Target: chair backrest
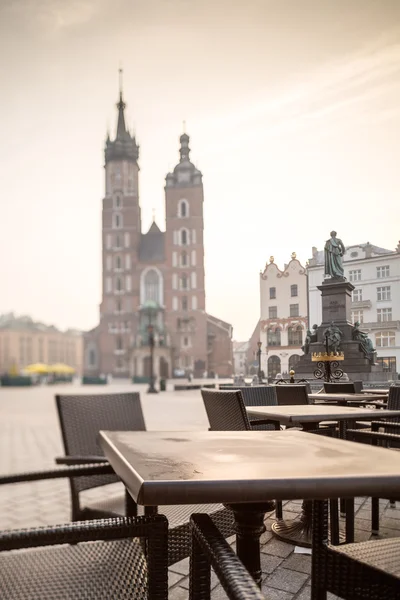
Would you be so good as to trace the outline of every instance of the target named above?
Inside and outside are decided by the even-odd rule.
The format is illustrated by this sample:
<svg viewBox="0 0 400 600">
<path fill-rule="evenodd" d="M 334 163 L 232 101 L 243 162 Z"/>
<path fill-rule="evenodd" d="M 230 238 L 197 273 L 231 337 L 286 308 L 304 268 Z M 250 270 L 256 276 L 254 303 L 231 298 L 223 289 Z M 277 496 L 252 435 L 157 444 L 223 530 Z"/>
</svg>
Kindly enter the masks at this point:
<svg viewBox="0 0 400 600">
<path fill-rule="evenodd" d="M 277 399 L 277 405 L 301 405 L 310 404 L 307 392 L 307 385 L 301 385 L 289 384 L 287 385 L 279 385 L 275 386 L 275 388 Z"/>
<path fill-rule="evenodd" d="M 233 388 L 241 391 L 245 406 L 247 407 L 252 406 L 270 406 L 277 405 L 277 401 L 275 389 L 275 386 L 258 385 L 260 386 L 255 386 L 237 387 Z"/>
<path fill-rule="evenodd" d="M 146 427 L 142 411 L 139 392 L 131 393 L 88 395 L 56 395 L 56 401 L 65 453 L 68 456 L 103 456 L 104 454 L 98 442 L 98 435 L 100 430 L 128 431 L 132 430 L 145 431 Z M 118 477 L 114 475 L 95 475 L 97 476 L 73 478 L 71 482 L 72 493 L 119 481 Z"/>
<path fill-rule="evenodd" d="M 335 393 L 352 394 L 356 393 L 356 389 L 355 382 L 341 382 L 333 383 L 329 382 L 324 382 L 324 389 L 325 393 Z"/>
<path fill-rule="evenodd" d="M 389 390 L 387 408 L 389 410 L 400 410 L 400 386 L 390 385 Z M 400 419 L 397 417 L 389 419 L 384 420 L 387 421 L 396 423 L 400 422 Z M 392 433 L 399 434 L 399 431 L 396 429 L 386 429 L 387 433 Z"/>
<path fill-rule="evenodd" d="M 251 426 L 247 414 L 241 391 L 237 390 L 215 390 L 201 389 L 201 392 L 204 404 L 210 424 L 210 431 L 217 431 L 246 430 L 251 430 Z"/>
</svg>

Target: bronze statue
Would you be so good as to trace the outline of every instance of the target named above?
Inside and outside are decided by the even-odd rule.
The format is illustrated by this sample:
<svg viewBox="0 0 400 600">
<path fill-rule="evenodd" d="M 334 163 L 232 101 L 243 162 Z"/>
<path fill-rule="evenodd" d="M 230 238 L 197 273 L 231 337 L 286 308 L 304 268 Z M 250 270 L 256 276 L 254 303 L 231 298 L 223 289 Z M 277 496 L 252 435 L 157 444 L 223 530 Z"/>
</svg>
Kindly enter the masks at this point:
<svg viewBox="0 0 400 600">
<path fill-rule="evenodd" d="M 324 250 L 325 260 L 325 275 L 329 275 L 332 279 L 344 279 L 344 274 L 342 258 L 345 252 L 345 248 L 343 243 L 340 239 L 336 237 L 337 232 L 332 230 L 330 239 L 326 241 Z"/>
<path fill-rule="evenodd" d="M 311 342 L 317 342 L 318 336 L 318 331 L 317 333 L 318 327 L 315 323 L 312 327 L 311 338 Z"/>
<path fill-rule="evenodd" d="M 305 354 L 309 354 L 310 349 L 309 347 L 311 342 L 312 334 L 310 330 L 308 328 L 307 331 L 305 339 L 304 344 L 301 348 L 304 353 Z"/>
<path fill-rule="evenodd" d="M 372 342 L 366 333 L 359 330 L 360 324 L 357 320 L 353 327 L 352 335 L 352 339 L 359 342 L 362 350 L 365 354 L 369 355 L 374 353 L 375 349 L 373 346 Z"/>
<path fill-rule="evenodd" d="M 343 336 L 343 332 L 335 325 L 332 320 L 330 327 L 325 330 L 323 334 L 328 343 L 328 352 L 338 352 L 340 349 L 341 340 Z"/>
</svg>

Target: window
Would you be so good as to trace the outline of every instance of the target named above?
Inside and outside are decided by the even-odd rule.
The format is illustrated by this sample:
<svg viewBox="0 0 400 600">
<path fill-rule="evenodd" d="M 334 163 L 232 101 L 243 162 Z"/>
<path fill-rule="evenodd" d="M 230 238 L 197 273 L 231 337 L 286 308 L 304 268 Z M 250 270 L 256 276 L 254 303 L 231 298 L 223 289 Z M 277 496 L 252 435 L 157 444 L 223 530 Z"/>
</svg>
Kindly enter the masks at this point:
<svg viewBox="0 0 400 600">
<path fill-rule="evenodd" d="M 107 277 L 106 280 L 106 293 L 110 293 L 112 290 L 112 281 L 111 277 Z"/>
<path fill-rule="evenodd" d="M 122 200 L 120 195 L 116 195 L 114 199 L 114 208 L 121 208 L 122 204 Z"/>
<path fill-rule="evenodd" d="M 124 235 L 124 240 L 125 246 L 127 249 L 130 245 L 130 234 L 126 232 Z M 119 244 L 118 247 L 121 247 Z"/>
<path fill-rule="evenodd" d="M 276 299 L 276 289 L 275 287 L 271 287 L 270 289 L 269 287 L 269 298 L 272 299 Z"/>
<path fill-rule="evenodd" d="M 182 299 L 182 309 L 183 311 L 187 311 L 188 309 L 188 300 L 186 296 L 183 296 Z"/>
<path fill-rule="evenodd" d="M 383 371 L 385 372 L 389 372 L 396 373 L 397 369 L 396 368 L 396 357 L 378 357 L 377 359 L 377 363 L 383 367 Z"/>
<path fill-rule="evenodd" d="M 291 293 L 291 297 L 297 297 L 298 295 L 298 287 L 295 283 L 295 285 L 291 285 L 291 289 L 290 287 Z"/>
<path fill-rule="evenodd" d="M 120 248 L 122 247 L 121 238 L 119 234 L 117 234 L 115 240 L 115 248 Z"/>
<path fill-rule="evenodd" d="M 122 304 L 120 299 L 117 299 L 116 302 L 116 308 L 115 312 L 118 313 L 118 314 L 122 312 Z"/>
<path fill-rule="evenodd" d="M 280 346 L 281 344 L 281 330 L 278 328 L 269 328 L 267 332 L 267 345 L 270 346 Z"/>
<path fill-rule="evenodd" d="M 184 338 L 183 336 L 183 345 L 184 347 L 188 347 L 189 345 L 189 339 L 186 335 Z"/>
<path fill-rule="evenodd" d="M 376 347 L 382 347 L 395 346 L 395 331 L 386 331 L 382 332 L 375 333 Z"/>
<path fill-rule="evenodd" d="M 180 288 L 183 289 L 188 289 L 188 282 L 186 274 L 183 274 L 181 277 L 180 284 L 181 282 Z"/>
<path fill-rule="evenodd" d="M 131 291 L 132 287 L 132 282 L 131 275 L 127 275 L 126 278 L 126 289 L 129 293 Z"/>
<path fill-rule="evenodd" d="M 392 308 L 384 308 L 380 309 L 377 309 L 377 321 L 380 322 L 384 322 L 391 321 L 392 319 Z"/>
<path fill-rule="evenodd" d="M 197 276 L 196 272 L 192 272 L 191 275 L 191 287 L 192 289 L 196 289 L 197 283 Z"/>
<path fill-rule="evenodd" d="M 116 290 L 117 292 L 121 292 L 123 289 L 122 283 L 122 279 L 119 277 L 117 277 L 116 280 Z"/>
<path fill-rule="evenodd" d="M 377 301 L 384 301 L 391 300 L 391 287 L 389 286 L 383 286 L 381 287 L 377 287 Z"/>
<path fill-rule="evenodd" d="M 122 261 L 120 256 L 119 255 L 115 257 L 115 269 L 117 270 L 121 270 L 122 266 Z"/>
<path fill-rule="evenodd" d="M 178 310 L 178 299 L 175 295 L 172 300 L 172 309 L 174 310 Z"/>
<path fill-rule="evenodd" d="M 299 304 L 290 304 L 290 317 L 295 317 L 299 316 Z"/>
<path fill-rule="evenodd" d="M 350 270 L 349 273 L 349 281 L 351 282 L 360 281 L 361 279 L 361 269 L 356 269 L 358 270 Z"/>
<path fill-rule="evenodd" d="M 279 357 L 277 356 L 270 356 L 268 359 L 268 377 L 271 377 L 272 379 L 276 378 L 277 374 L 281 372 L 281 362 Z"/>
<path fill-rule="evenodd" d="M 192 243 L 195 244 L 196 242 L 196 230 L 192 230 Z"/>
<path fill-rule="evenodd" d="M 389 265 L 384 265 L 386 266 L 381 266 L 377 267 L 377 278 L 386 278 L 390 276 L 390 269 Z"/>
<path fill-rule="evenodd" d="M 189 205 L 187 201 L 188 200 L 182 200 L 180 201 L 178 207 L 178 216 L 182 218 L 188 217 L 189 215 Z"/>
<path fill-rule="evenodd" d="M 122 228 L 122 215 L 119 213 L 115 213 L 113 217 L 113 227 L 117 229 Z"/>
<path fill-rule="evenodd" d="M 181 266 L 187 266 L 188 262 L 188 258 L 187 253 L 186 251 L 183 251 L 181 255 Z"/>
<path fill-rule="evenodd" d="M 112 258 L 109 254 L 106 258 L 106 270 L 111 270 L 112 266 Z"/>
<path fill-rule="evenodd" d="M 352 302 L 358 302 L 362 301 L 362 289 L 354 289 L 352 293 Z"/>
<path fill-rule="evenodd" d="M 172 288 L 176 290 L 178 287 L 178 277 L 176 273 L 175 272 L 172 276 Z"/>
<path fill-rule="evenodd" d="M 276 306 L 272 306 L 270 307 L 269 308 L 269 319 L 272 319 L 277 318 L 277 308 Z"/>
<path fill-rule="evenodd" d="M 353 310 L 355 311 L 351 311 L 351 318 L 353 323 L 359 322 L 361 324 L 364 322 L 363 317 L 363 310 Z"/>
<path fill-rule="evenodd" d="M 150 269 L 146 274 L 144 279 L 145 293 L 145 301 L 151 300 L 157 303 L 160 303 L 160 281 L 158 273 L 154 269 Z"/>
<path fill-rule="evenodd" d="M 289 371 L 293 369 L 294 371 L 300 359 L 300 356 L 296 354 L 289 356 L 289 363 L 288 361 L 289 367 Z"/>
<path fill-rule="evenodd" d="M 116 350 L 123 350 L 123 340 L 121 336 L 117 336 L 116 339 Z"/>
<path fill-rule="evenodd" d="M 184 229 L 180 231 L 181 237 L 181 245 L 187 245 L 188 243 L 188 234 L 187 230 Z"/>
<path fill-rule="evenodd" d="M 197 296 L 193 296 L 192 299 L 192 310 L 197 310 Z"/>
<path fill-rule="evenodd" d="M 196 266 L 196 250 L 192 250 L 191 255 L 191 262 L 192 266 Z"/>
<path fill-rule="evenodd" d="M 109 249 L 111 248 L 112 243 L 112 239 L 111 234 L 107 234 L 106 237 L 106 248 Z"/>
<path fill-rule="evenodd" d="M 177 252 L 174 251 L 172 254 L 172 266 L 175 267 L 176 267 L 178 263 L 177 264 L 177 259 L 178 257 Z"/>
<path fill-rule="evenodd" d="M 131 258 L 129 254 L 126 254 L 125 257 L 125 266 L 126 270 L 130 270 L 131 266 Z"/>
<path fill-rule="evenodd" d="M 302 330 L 301 326 L 297 326 L 295 327 L 289 327 L 288 330 L 288 345 L 291 346 L 301 346 L 302 344 Z"/>
</svg>

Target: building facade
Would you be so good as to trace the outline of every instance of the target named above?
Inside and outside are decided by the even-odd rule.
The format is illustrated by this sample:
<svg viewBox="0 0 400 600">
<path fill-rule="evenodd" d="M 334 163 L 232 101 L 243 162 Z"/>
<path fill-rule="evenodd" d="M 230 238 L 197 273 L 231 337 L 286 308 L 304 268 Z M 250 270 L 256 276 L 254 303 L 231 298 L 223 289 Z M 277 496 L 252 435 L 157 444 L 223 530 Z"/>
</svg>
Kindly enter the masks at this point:
<svg viewBox="0 0 400 600">
<path fill-rule="evenodd" d="M 304 341 L 307 327 L 307 286 L 307 275 L 306 270 L 296 258 L 296 254 L 292 253 L 290 262 L 282 270 L 276 265 L 272 256 L 266 265 L 264 271 L 260 273 L 260 318 L 261 368 L 264 372 L 265 376 L 275 378 L 278 374 L 287 375 L 291 369 L 296 369 L 296 365 L 302 352 L 301 347 Z"/>
<path fill-rule="evenodd" d="M 183 134 L 180 138 L 180 159 L 173 172 L 167 174 L 165 186 L 165 232 L 154 221 L 147 233 L 142 233 L 139 194 L 139 147 L 134 136 L 126 128 L 124 112 L 125 106 L 121 91 L 118 106 L 118 120 L 115 140 L 107 138 L 105 150 L 105 194 L 102 213 L 102 256 L 103 276 L 99 326 L 85 335 L 85 373 L 90 374 L 110 374 L 116 377 L 148 378 L 150 373 L 149 326 L 154 330 L 154 372 L 156 376 L 170 377 L 179 372 L 190 372 L 197 376 L 216 374 L 225 376 L 227 370 L 232 371 L 231 326 L 206 314 L 205 297 L 203 191 L 202 174 L 190 160 L 189 135 Z M 216 322 L 225 325 L 220 327 L 216 336 Z"/>
<path fill-rule="evenodd" d="M 385 371 L 396 373 L 400 367 L 400 242 L 395 252 L 368 243 L 347 247 L 343 258 L 344 276 L 356 287 L 352 293 L 352 322 L 360 322 L 362 331 L 367 332 L 376 349 L 378 360 Z M 309 291 L 310 323 L 321 324 L 322 314 L 321 295 L 317 287 L 322 284 L 324 277 L 324 252 L 314 247 L 312 251 L 313 256 L 309 261 L 308 273 L 309 279 Z"/>
<path fill-rule="evenodd" d="M 234 374 L 237 375 L 247 375 L 249 371 L 250 366 L 252 366 L 248 364 L 248 359 L 249 341 L 245 342 L 233 341 L 233 352 Z"/>
<path fill-rule="evenodd" d="M 83 346 L 82 333 L 73 329 L 63 332 L 52 326 L 48 326 L 42 323 L 33 321 L 29 316 L 16 317 L 13 313 L 0 315 L 0 373 L 5 374 L 11 371 L 16 372 L 23 370 L 26 366 L 36 363 L 52 364 L 59 363 L 67 364 L 75 369 L 77 374 L 82 374 Z"/>
</svg>

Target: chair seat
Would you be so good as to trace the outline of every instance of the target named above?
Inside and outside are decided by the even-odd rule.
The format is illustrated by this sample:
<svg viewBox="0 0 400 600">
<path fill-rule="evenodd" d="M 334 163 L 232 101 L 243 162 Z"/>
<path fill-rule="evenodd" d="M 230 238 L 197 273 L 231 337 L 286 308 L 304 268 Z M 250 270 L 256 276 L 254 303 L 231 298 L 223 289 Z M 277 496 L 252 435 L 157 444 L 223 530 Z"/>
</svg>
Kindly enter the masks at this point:
<svg viewBox="0 0 400 600">
<path fill-rule="evenodd" d="M 0 555 L 0 599 L 5 600 L 109 600 L 113 598 L 147 600 L 147 566 L 139 541 L 123 539 L 116 541 L 87 542 L 78 544 L 5 552 Z"/>
<path fill-rule="evenodd" d="M 365 565 L 396 577 L 400 577 L 400 538 L 390 538 L 392 539 L 373 540 L 365 542 L 347 544 L 340 546 L 330 546 L 328 551 L 344 555 Z"/>
</svg>

